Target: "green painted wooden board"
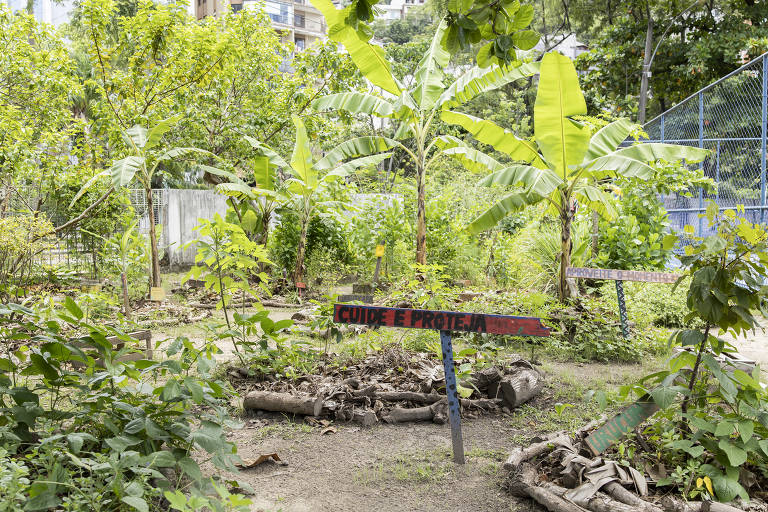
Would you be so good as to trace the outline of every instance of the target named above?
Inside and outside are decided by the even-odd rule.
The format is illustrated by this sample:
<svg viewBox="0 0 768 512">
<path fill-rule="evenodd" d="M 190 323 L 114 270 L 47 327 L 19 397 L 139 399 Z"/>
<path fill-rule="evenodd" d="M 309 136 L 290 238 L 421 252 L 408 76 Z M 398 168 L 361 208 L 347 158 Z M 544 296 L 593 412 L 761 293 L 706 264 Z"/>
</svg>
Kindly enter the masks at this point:
<svg viewBox="0 0 768 512">
<path fill-rule="evenodd" d="M 585 442 L 594 456 L 598 455 L 659 410 L 659 406 L 654 402 L 650 396 L 646 395 L 609 420 L 586 438 Z"/>
</svg>

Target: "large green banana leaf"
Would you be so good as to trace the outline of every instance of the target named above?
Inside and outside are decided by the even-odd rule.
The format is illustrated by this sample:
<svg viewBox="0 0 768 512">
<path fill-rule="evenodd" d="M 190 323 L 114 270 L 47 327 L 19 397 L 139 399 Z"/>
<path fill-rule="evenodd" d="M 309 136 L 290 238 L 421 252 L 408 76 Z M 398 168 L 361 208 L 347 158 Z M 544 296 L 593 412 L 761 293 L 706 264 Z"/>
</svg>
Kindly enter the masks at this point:
<svg viewBox="0 0 768 512">
<path fill-rule="evenodd" d="M 444 49 L 442 41 L 447 25 L 446 21 L 442 19 L 426 53 L 417 67 L 414 77 L 416 85 L 412 94 L 421 111 L 429 111 L 445 89 L 443 68 L 448 65 L 450 58 L 450 53 Z"/>
<path fill-rule="evenodd" d="M 462 104 L 485 92 L 497 89 L 513 81 L 536 74 L 539 70 L 539 63 L 523 63 L 517 66 L 507 66 L 503 67 L 493 66 L 484 68 L 474 67 L 459 77 L 445 90 L 437 101 L 437 105 L 443 109 L 450 109 Z"/>
<path fill-rule="evenodd" d="M 515 160 L 529 162 L 538 167 L 544 165 L 535 147 L 531 142 L 518 138 L 511 132 L 490 121 L 484 120 L 467 114 L 451 111 L 442 111 L 441 118 L 447 123 L 461 126 L 475 137 L 478 141 L 492 146 L 496 150 L 506 154 Z"/>
<path fill-rule="evenodd" d="M 435 138 L 435 145 L 440 149 L 442 154 L 450 157 L 462 164 L 464 167 L 472 172 L 486 174 L 503 169 L 505 166 L 490 156 L 470 146 L 460 139 L 449 135 L 443 135 Z"/>
<path fill-rule="evenodd" d="M 391 153 L 382 153 L 374 155 L 367 156 L 351 160 L 336 167 L 330 174 L 335 173 L 341 176 L 345 176 L 359 168 L 376 166 L 391 156 Z"/>
<path fill-rule="evenodd" d="M 210 156 L 215 156 L 212 152 L 198 148 L 192 147 L 176 147 L 162 153 L 157 159 L 158 162 L 177 159 L 178 158 L 184 158 L 190 155 L 195 154 Z"/>
<path fill-rule="evenodd" d="M 342 110 L 347 112 L 373 115 L 381 117 L 391 117 L 393 113 L 393 105 L 386 100 L 369 94 L 354 92 L 347 92 L 345 93 L 332 94 L 316 99 L 312 104 L 313 108 L 318 111 L 327 110 Z"/>
<path fill-rule="evenodd" d="M 280 155 L 267 145 L 260 142 L 254 138 L 249 136 L 244 136 L 244 139 L 258 152 L 262 155 L 267 157 L 270 163 L 276 167 L 288 169 L 290 166 Z"/>
<path fill-rule="evenodd" d="M 570 59 L 556 52 L 551 52 L 546 54 L 542 60 L 538 90 L 534 110 L 534 134 L 538 146 L 549 165 L 565 179 L 568 166 L 582 164 L 589 143 L 590 133 L 587 127 L 571 119 L 571 116 L 587 114 L 586 104 L 580 88 L 576 71 Z"/>
<path fill-rule="evenodd" d="M 331 39 L 344 45 L 346 50 L 357 67 L 370 82 L 395 95 L 400 95 L 400 89 L 391 72 L 390 64 L 385 57 L 383 49 L 369 42 L 368 38 L 347 24 L 346 19 L 348 11 L 352 6 L 338 11 L 330 0 L 311 0 L 312 4 L 324 15 L 328 26 L 328 34 Z"/>
<path fill-rule="evenodd" d="M 685 160 L 690 163 L 698 162 L 703 160 L 711 153 L 705 149 L 689 146 L 661 143 L 641 143 L 617 150 L 614 154 L 647 162 L 654 162 L 659 160 L 672 161 Z"/>
<path fill-rule="evenodd" d="M 470 234 L 476 234 L 493 227 L 506 216 L 515 211 L 519 211 L 530 205 L 534 204 L 542 200 L 542 197 L 530 192 L 515 192 L 508 195 L 503 198 L 489 209 L 472 221 L 466 228 Z"/>
<path fill-rule="evenodd" d="M 561 185 L 565 182 L 553 171 L 547 168 L 541 169 L 526 165 L 514 165 L 505 168 L 493 173 L 480 181 L 479 185 L 484 186 L 500 185 L 511 186 L 523 186 L 527 192 L 531 192 L 541 197 L 547 197 Z"/>
<path fill-rule="evenodd" d="M 160 141 L 165 133 L 166 133 L 181 119 L 181 115 L 176 115 L 159 122 L 148 131 L 146 135 L 146 141 L 144 147 L 146 149 L 150 149 L 156 146 Z"/>
<path fill-rule="evenodd" d="M 129 147 L 134 146 L 138 149 L 143 149 L 147 141 L 147 129 L 140 125 L 135 125 L 125 130 L 123 134 L 123 138 L 126 143 Z"/>
<path fill-rule="evenodd" d="M 581 184 L 574 189 L 574 196 L 579 202 L 584 204 L 590 209 L 596 212 L 603 217 L 609 220 L 613 220 L 617 214 L 612 197 L 609 193 L 604 190 L 589 184 Z"/>
<path fill-rule="evenodd" d="M 632 124 L 627 118 L 621 118 L 607 125 L 599 130 L 591 137 L 586 154 L 582 163 L 584 164 L 592 160 L 609 154 L 616 150 L 621 143 L 627 138 L 632 128 Z"/>
<path fill-rule="evenodd" d="M 348 140 L 338 145 L 325 154 L 326 155 L 315 163 L 314 168 L 318 170 L 324 170 L 332 168 L 341 161 L 362 156 L 367 156 L 386 151 L 398 145 L 398 142 L 390 138 L 375 136 L 364 136 Z"/>
<path fill-rule="evenodd" d="M 216 184 L 216 191 L 224 195 L 237 198 L 244 197 L 248 199 L 255 199 L 257 196 L 253 194 L 250 187 L 241 183 L 236 183 L 229 182 L 225 183 Z"/>
<path fill-rule="evenodd" d="M 655 173 L 655 169 L 645 162 L 614 153 L 596 159 L 590 162 L 584 167 L 592 178 L 601 179 L 606 177 L 619 176 L 644 180 L 651 178 Z"/>
<path fill-rule="evenodd" d="M 290 164 L 295 175 L 311 188 L 316 187 L 317 178 L 317 174 L 312 168 L 313 162 L 311 150 L 305 126 L 302 120 L 297 116 L 293 114 L 292 119 L 296 128 L 296 137 L 295 144 Z"/>
<path fill-rule="evenodd" d="M 262 155 L 254 159 L 253 173 L 254 179 L 259 187 L 265 190 L 275 190 L 275 175 L 273 171 L 274 165 L 271 164 L 267 156 Z"/>
<path fill-rule="evenodd" d="M 145 158 L 140 156 L 129 156 L 114 162 L 110 169 L 110 173 L 113 185 L 116 188 L 125 187 L 131 182 L 139 168 L 145 163 Z"/>
</svg>

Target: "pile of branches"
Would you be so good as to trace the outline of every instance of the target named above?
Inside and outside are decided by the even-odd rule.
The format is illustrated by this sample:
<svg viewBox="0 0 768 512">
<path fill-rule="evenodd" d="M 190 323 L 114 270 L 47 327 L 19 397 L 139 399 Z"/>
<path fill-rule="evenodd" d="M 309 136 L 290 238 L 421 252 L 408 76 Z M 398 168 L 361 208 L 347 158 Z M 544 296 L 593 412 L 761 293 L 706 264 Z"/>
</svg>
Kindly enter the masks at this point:
<svg viewBox="0 0 768 512">
<path fill-rule="evenodd" d="M 599 425 L 601 419 L 579 429 L 573 438 L 564 432 L 558 432 L 539 439 L 533 439 L 527 447 L 519 447 L 512 451 L 503 467 L 508 473 L 505 482 L 507 489 L 516 496 L 531 498 L 550 512 L 741 512 L 745 511 L 758 512 L 768 511 L 765 503 L 754 499 L 748 504 L 740 503 L 736 506 L 713 502 L 687 501 L 672 495 L 649 495 L 649 481 L 641 471 L 601 457 L 592 457 L 583 441 L 589 431 Z"/>
<path fill-rule="evenodd" d="M 330 417 L 338 421 L 353 421 L 368 426 L 381 421 L 395 423 L 414 421 L 431 421 L 444 424 L 447 420 L 447 398 L 445 392 L 445 378 L 442 362 L 430 354 L 410 352 L 392 344 L 356 363 L 342 368 L 326 366 L 321 374 L 306 375 L 294 380 L 267 379 L 257 383 L 246 380 L 234 383 L 245 393 L 244 408 Z M 460 400 L 464 417 L 475 417 L 481 414 L 507 412 L 536 396 L 543 388 L 543 376 L 527 360 L 511 359 L 483 369 L 459 380 L 466 396 Z"/>
</svg>

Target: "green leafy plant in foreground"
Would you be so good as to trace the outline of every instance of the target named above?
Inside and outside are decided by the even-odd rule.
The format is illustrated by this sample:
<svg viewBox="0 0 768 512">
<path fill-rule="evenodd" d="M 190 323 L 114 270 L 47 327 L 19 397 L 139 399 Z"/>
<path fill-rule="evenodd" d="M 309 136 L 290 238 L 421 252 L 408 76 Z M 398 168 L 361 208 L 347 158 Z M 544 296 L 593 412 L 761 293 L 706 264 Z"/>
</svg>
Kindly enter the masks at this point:
<svg viewBox="0 0 768 512">
<path fill-rule="evenodd" d="M 231 424 L 225 407 L 231 391 L 227 384 L 212 377 L 217 348 L 213 343 L 197 347 L 186 338 L 177 338 L 166 347 L 164 361 L 140 360 L 122 362 L 119 358 L 134 350 L 138 342 L 114 328 L 85 322 L 83 310 L 69 297 L 56 316 L 43 321 L 35 311 L 15 304 L 0 305 L 0 424 L 0 479 L 7 483 L 0 490 L 0 501 L 19 504 L 14 510 L 48 510 L 55 507 L 78 511 L 111 510 L 149 510 L 159 503 L 162 491 L 177 489 L 191 496 L 207 496 L 215 492 L 210 477 L 205 476 L 192 452 L 202 453 L 217 469 L 236 472 L 233 462 L 238 461 L 235 445 L 227 441 L 223 429 Z M 127 345 L 116 352 L 107 336 L 116 336 Z"/>
<path fill-rule="evenodd" d="M 768 234 L 763 227 L 738 216 L 733 210 L 719 211 L 716 203 L 709 203 L 705 215 L 714 234 L 704 237 L 693 237 L 695 245 L 688 246 L 680 261 L 691 279 L 687 295 L 688 319 L 700 318 L 701 328 L 679 330 L 670 340 L 684 349 L 671 359 L 667 369 L 644 377 L 638 386 L 624 388 L 623 392 L 649 393 L 662 410 L 661 414 L 669 421 L 659 421 L 651 428 L 667 462 L 689 470 L 677 472 L 679 476 L 658 482 L 661 485 L 677 482 L 683 489 L 700 494 L 707 492 L 714 498 L 726 502 L 738 496 L 748 500 L 747 488 L 757 473 L 765 477 L 765 466 L 768 461 L 768 395 L 761 385 L 759 366 L 750 374 L 722 359 L 735 349 L 715 332 L 742 335 L 760 326 L 752 314 L 756 310 L 765 314 L 765 302 L 768 292 L 765 279 L 768 274 Z M 692 483 L 705 477 L 711 481 L 711 491 Z M 690 226 L 685 228 L 692 237 L 694 231 Z"/>
</svg>

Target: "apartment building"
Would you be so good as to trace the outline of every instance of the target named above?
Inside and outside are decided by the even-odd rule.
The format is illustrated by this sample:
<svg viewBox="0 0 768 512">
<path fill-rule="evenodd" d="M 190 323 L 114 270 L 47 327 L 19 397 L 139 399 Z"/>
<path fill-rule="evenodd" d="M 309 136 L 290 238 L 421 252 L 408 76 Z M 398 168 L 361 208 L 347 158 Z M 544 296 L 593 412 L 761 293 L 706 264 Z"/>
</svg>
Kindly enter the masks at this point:
<svg viewBox="0 0 768 512">
<path fill-rule="evenodd" d="M 263 10 L 271 19 L 273 28 L 280 34 L 283 41 L 292 41 L 298 50 L 302 50 L 308 47 L 317 40 L 323 40 L 327 38 L 327 31 L 325 21 L 321 13 L 310 4 L 309 0 L 231 0 L 231 3 L 226 0 L 193 0 L 196 4 L 196 15 L 198 19 L 208 16 L 217 16 L 230 9 L 236 12 L 246 9 Z"/>
</svg>

